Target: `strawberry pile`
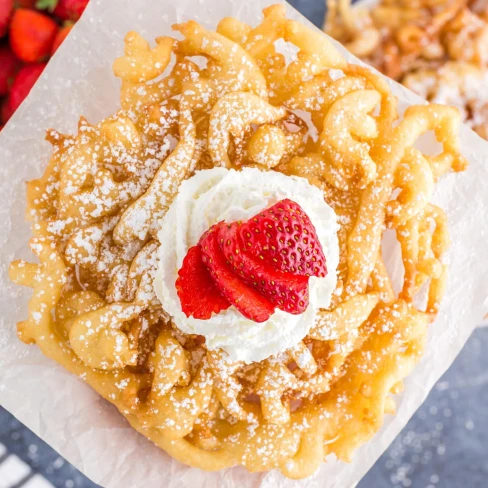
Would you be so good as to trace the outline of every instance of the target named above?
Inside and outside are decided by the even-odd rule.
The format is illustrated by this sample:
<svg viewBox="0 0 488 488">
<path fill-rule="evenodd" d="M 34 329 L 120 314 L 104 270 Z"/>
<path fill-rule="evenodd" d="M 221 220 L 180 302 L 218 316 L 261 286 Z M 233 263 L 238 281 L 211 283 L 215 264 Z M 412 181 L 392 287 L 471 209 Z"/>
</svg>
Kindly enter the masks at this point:
<svg viewBox="0 0 488 488">
<path fill-rule="evenodd" d="M 0 130 L 26 97 L 44 69 L 49 59 L 56 51 L 66 37 L 76 21 L 80 18 L 89 0 L 0 0 Z"/>
<path fill-rule="evenodd" d="M 199 243 L 189 250 L 178 273 L 176 288 L 185 316 L 205 320 L 233 305 L 246 317 L 256 322 L 265 322 L 277 308 L 291 314 L 302 314 L 309 304 L 308 284 L 310 276 L 323 277 L 327 275 L 326 260 L 314 227 L 308 216 L 298 204 L 287 198 L 245 222 L 219 223 L 210 228 L 200 239 Z"/>
</svg>

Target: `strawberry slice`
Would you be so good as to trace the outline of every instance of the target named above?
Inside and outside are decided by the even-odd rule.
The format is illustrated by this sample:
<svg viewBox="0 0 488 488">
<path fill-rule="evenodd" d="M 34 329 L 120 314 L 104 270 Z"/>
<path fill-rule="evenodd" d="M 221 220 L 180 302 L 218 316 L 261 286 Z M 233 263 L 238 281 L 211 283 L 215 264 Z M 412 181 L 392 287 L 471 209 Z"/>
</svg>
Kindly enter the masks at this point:
<svg viewBox="0 0 488 488">
<path fill-rule="evenodd" d="M 202 260 L 202 252 L 200 246 L 190 248 L 184 259 L 182 267 L 179 271 L 175 286 L 182 306 L 182 310 L 188 318 L 192 316 L 197 319 L 208 320 L 213 314 L 217 314 L 231 306 L 228 300 L 223 297 Z"/>
<path fill-rule="evenodd" d="M 224 224 L 218 228 L 218 241 L 226 259 L 235 273 L 250 286 L 256 289 L 278 308 L 292 314 L 302 314 L 308 306 L 308 277 L 284 272 L 275 269 L 268 264 L 246 252 L 242 241 L 239 237 L 238 227 L 242 224 L 237 222 L 230 224 Z"/>
<path fill-rule="evenodd" d="M 218 228 L 225 224 L 221 223 L 215 225 L 201 237 L 200 243 L 202 250 L 202 258 L 217 286 L 224 297 L 242 313 L 246 317 L 256 322 L 264 322 L 274 313 L 275 307 L 270 301 L 256 290 L 249 286 L 236 274 L 231 270 L 223 253 L 219 245 L 218 238 Z"/>
<path fill-rule="evenodd" d="M 326 260 L 314 226 L 305 212 L 298 204 L 288 199 L 284 199 L 235 228 L 243 242 L 248 253 L 278 270 L 297 275 L 323 277 L 327 276 Z"/>
</svg>

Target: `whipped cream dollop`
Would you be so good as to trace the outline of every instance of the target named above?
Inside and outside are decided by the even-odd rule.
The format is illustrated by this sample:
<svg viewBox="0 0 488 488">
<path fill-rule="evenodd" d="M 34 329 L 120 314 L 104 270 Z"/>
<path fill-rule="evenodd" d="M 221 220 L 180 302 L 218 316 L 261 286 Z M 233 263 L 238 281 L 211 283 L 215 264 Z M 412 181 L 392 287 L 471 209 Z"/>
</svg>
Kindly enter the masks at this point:
<svg viewBox="0 0 488 488">
<path fill-rule="evenodd" d="M 335 213 L 324 200 L 322 192 L 303 178 L 290 177 L 277 172 L 263 172 L 249 167 L 239 171 L 215 168 L 198 172 L 191 178 L 182 183 L 177 196 L 162 221 L 158 236 L 161 244 L 159 250 L 159 268 L 155 278 L 155 289 L 165 311 L 172 316 L 175 325 L 185 333 L 205 336 L 207 349 L 220 348 L 227 352 L 231 360 L 240 360 L 247 363 L 260 361 L 290 348 L 304 338 L 314 323 L 318 309 L 328 307 L 337 281 L 336 271 L 339 260 L 339 249 L 337 237 L 338 226 Z M 296 316 L 277 309 L 266 322 L 257 323 L 245 317 L 233 306 L 206 320 L 187 317 L 182 310 L 175 284 L 180 269 L 189 248 L 197 244 L 203 233 L 213 225 L 221 221 L 232 222 L 250 218 L 286 197 L 299 204 L 307 214 L 314 225 L 325 255 L 328 273 L 325 278 L 311 277 L 309 283 L 309 305 L 304 313 Z"/>
</svg>

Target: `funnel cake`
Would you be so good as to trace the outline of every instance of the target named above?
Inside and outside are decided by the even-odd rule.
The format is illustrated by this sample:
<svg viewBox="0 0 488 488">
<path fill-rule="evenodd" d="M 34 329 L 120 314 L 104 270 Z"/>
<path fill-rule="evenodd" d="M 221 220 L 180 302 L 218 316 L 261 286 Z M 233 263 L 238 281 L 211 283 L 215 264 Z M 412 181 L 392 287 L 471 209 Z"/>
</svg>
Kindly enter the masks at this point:
<svg viewBox="0 0 488 488">
<path fill-rule="evenodd" d="M 222 19 L 214 33 L 193 21 L 173 26 L 184 39 L 158 38 L 154 48 L 136 33 L 126 35 L 125 55 L 114 62 L 115 75 L 122 79 L 121 111 L 93 126 L 81 118 L 76 136 L 47 131 L 54 152 L 43 176 L 27 184 L 27 215 L 32 224 L 31 248 L 39 264 L 17 261 L 10 266 L 11 279 L 33 289 L 27 320 L 18 324 L 18 335 L 25 343 L 36 343 L 42 352 L 88 383 L 121 411 L 133 427 L 182 463 L 212 471 L 243 464 L 250 472 L 277 469 L 292 479 L 310 476 L 330 453 L 347 462 L 356 448 L 371 438 L 381 425 L 385 414 L 394 414 L 396 394 L 422 354 L 428 327 L 437 314 L 446 281 L 446 267 L 442 259 L 449 242 L 445 213 L 430 202 L 435 183 L 446 172 L 463 170 L 467 164 L 459 151 L 457 135 L 460 117 L 456 109 L 438 105 L 410 106 L 399 121 L 395 100 L 385 82 L 366 68 L 348 64 L 323 35 L 286 18 L 283 6 L 270 6 L 256 28 L 232 18 Z M 157 293 L 165 248 L 174 251 L 167 224 L 185 185 L 212 171 L 225 174 L 233 181 L 248 173 L 253 181 L 287 181 L 309 189 L 321 202 L 315 215 L 303 197 L 299 202 L 315 227 L 333 282 L 327 300 L 317 301 L 302 332 L 289 343 L 255 361 L 252 356 L 239 357 L 206 336 L 205 321 L 197 334 L 182 328 Z M 399 293 L 395 293 L 381 254 L 384 229 L 394 229 L 401 246 L 405 277 Z M 436 157 L 424 154 L 414 147 L 417 138 L 433 130 L 443 149 Z M 191 221 L 185 253 L 215 221 Z M 276 195 L 245 218 L 258 214 L 284 198 L 300 199 L 299 191 L 281 195 L 283 185 L 275 184 Z M 279 39 L 295 45 L 297 53 L 290 61 L 279 48 Z M 413 302 L 420 288 L 426 289 L 426 300 L 418 308 Z M 239 328 L 231 320 L 221 321 L 229 337 Z M 321 238 L 321 226 L 332 231 L 330 243 Z M 203 57 L 207 62 L 197 66 L 195 56 Z M 228 223 L 244 218 L 228 215 Z M 209 183 L 204 191 L 212 191 L 216 183 Z M 333 241 L 337 246 L 336 263 L 333 256 Z M 176 274 L 182 261 L 170 268 Z M 226 312 L 214 313 L 209 321 Z"/>
<path fill-rule="evenodd" d="M 351 1 L 327 0 L 328 13 L 324 28 L 327 33 L 341 42 L 354 54 L 389 77 L 394 79 L 430 102 L 455 106 L 460 109 L 463 121 L 483 138 L 488 139 L 488 102 L 486 91 L 488 76 L 488 60 L 486 47 L 488 40 L 488 11 L 486 3 L 466 0 L 381 0 L 364 8 L 353 6 Z"/>
</svg>

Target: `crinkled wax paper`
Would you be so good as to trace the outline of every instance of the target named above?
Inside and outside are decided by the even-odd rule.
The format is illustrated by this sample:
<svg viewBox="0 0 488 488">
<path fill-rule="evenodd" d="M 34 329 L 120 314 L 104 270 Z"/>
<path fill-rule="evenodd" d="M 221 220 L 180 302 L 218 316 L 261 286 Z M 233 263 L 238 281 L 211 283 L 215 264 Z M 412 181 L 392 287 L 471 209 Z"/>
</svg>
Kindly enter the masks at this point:
<svg viewBox="0 0 488 488">
<path fill-rule="evenodd" d="M 467 129 L 462 130 L 463 149 L 472 164 L 465 174 L 447 176 L 438 187 L 436 199 L 448 212 L 453 243 L 449 256 L 451 267 L 449 286 L 441 314 L 430 330 L 430 340 L 425 356 L 407 382 L 404 394 L 398 397 L 398 413 L 395 417 L 387 416 L 384 427 L 374 440 L 360 449 L 350 465 L 331 460 L 312 477 L 300 482 L 288 480 L 276 472 L 252 474 L 240 467 L 217 473 L 207 473 L 178 463 L 133 430 L 115 408 L 101 399 L 84 383 L 41 354 L 35 346 L 26 346 L 16 338 L 15 324 L 27 315 L 26 305 L 29 291 L 9 284 L 7 275 L 8 263 L 14 257 L 30 257 L 27 245 L 29 229 L 24 220 L 24 181 L 41 175 L 51 149 L 43 139 L 45 130 L 52 127 L 64 131 L 75 131 L 80 113 L 95 123 L 118 108 L 119 82 L 112 75 L 111 62 L 122 53 L 124 36 L 128 30 L 137 30 L 149 39 L 171 33 L 171 23 L 195 18 L 205 26 L 214 28 L 221 17 L 231 15 L 254 25 L 260 20 L 262 8 L 272 2 L 265 0 L 92 0 L 83 18 L 74 28 L 70 37 L 54 57 L 30 96 L 0 135 L 0 244 L 2 256 L 0 274 L 1 331 L 0 338 L 0 403 L 94 481 L 106 487 L 232 487 L 296 487 L 347 488 L 359 481 L 405 424 L 424 399 L 435 382 L 451 363 L 486 310 L 484 303 L 488 289 L 487 255 L 488 233 L 488 165 L 488 144 Z M 418 98 L 392 81 L 391 86 L 404 105 L 418 102 Z M 294 9 L 289 8 L 289 15 L 308 24 Z M 352 56 L 344 53 L 350 61 L 357 62 Z"/>
</svg>

